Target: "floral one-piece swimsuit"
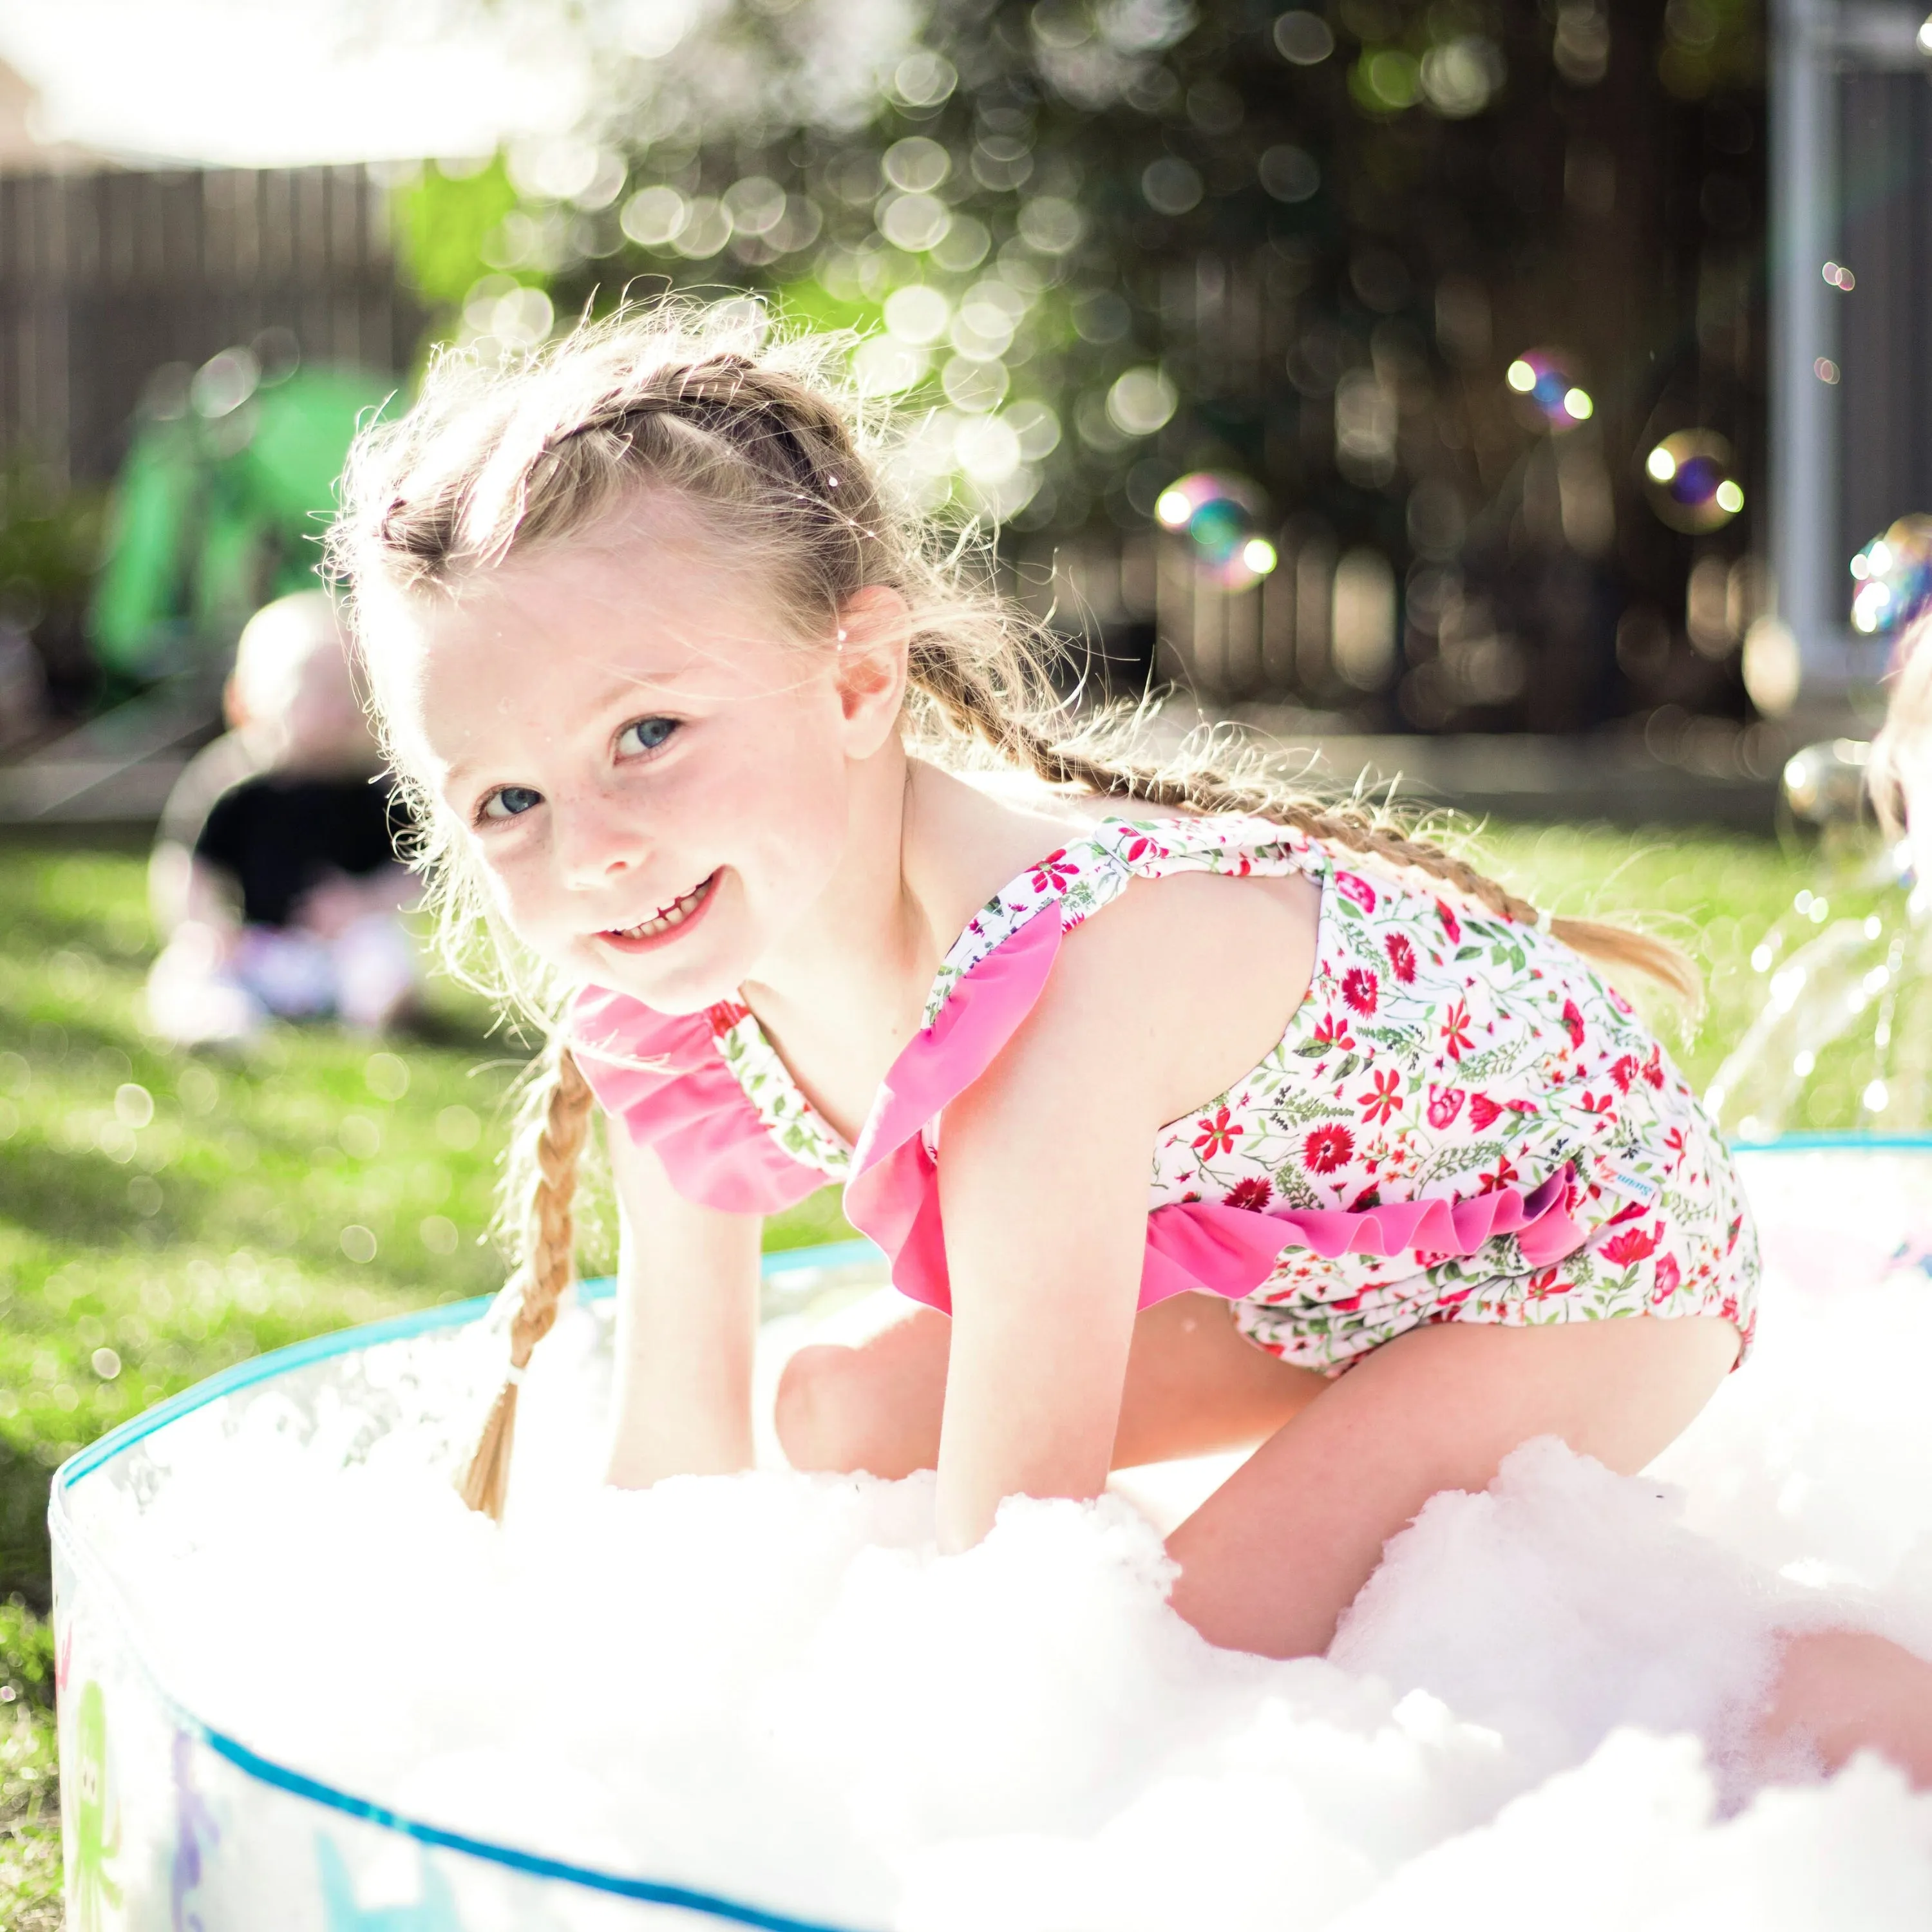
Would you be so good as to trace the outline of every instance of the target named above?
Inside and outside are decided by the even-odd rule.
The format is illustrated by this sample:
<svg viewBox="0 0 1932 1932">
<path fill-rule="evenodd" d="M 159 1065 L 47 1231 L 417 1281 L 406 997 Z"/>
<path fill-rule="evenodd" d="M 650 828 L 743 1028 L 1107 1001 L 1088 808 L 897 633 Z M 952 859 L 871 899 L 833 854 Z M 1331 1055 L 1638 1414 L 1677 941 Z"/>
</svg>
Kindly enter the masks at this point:
<svg viewBox="0 0 1932 1932">
<path fill-rule="evenodd" d="M 990 1063 L 1040 997 L 1064 931 L 1099 911 L 1134 880 L 1179 872 L 1312 878 L 1322 892 L 1316 961 L 1310 988 L 1275 1048 L 1243 1078 L 1159 1132 L 1152 1152 L 1142 1306 L 1188 1290 L 1226 1296 L 1243 1334 L 1284 1360 L 1333 1375 L 1409 1328 L 1449 1321 L 1533 1324 L 1627 1316 L 1720 1317 L 1750 1343 L 1760 1262 L 1748 1208 L 1725 1146 L 1689 1086 L 1619 994 L 1554 937 L 1385 875 L 1371 861 L 1263 819 L 1105 820 L 1025 872 L 981 908 L 941 963 L 918 1032 L 894 1064 L 856 1144 L 848 1142 L 813 1110 L 747 1007 L 730 1001 L 692 1016 L 662 1016 L 627 995 L 593 986 L 578 995 L 570 1030 L 586 1076 L 605 1110 L 659 1153 L 674 1184 L 693 1200 L 737 1212 L 775 1212 L 830 1180 L 844 1183 L 848 1216 L 886 1252 L 899 1289 L 938 1309 L 951 1307 L 936 1181 L 943 1108 Z"/>
</svg>

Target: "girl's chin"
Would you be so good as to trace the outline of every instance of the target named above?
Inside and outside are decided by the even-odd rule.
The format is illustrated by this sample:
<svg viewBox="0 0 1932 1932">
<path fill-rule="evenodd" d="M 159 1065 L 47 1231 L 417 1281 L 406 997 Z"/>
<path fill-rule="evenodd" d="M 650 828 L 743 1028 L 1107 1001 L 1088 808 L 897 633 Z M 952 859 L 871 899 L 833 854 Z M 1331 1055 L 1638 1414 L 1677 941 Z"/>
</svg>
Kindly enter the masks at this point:
<svg viewBox="0 0 1932 1932">
<path fill-rule="evenodd" d="M 668 1015 L 694 1014 L 738 997 L 741 975 L 732 974 L 712 946 L 693 947 L 688 956 L 663 954 L 638 956 L 604 946 L 592 940 L 582 948 L 574 963 L 578 976 L 596 986 L 629 995 L 657 1012 Z"/>
</svg>

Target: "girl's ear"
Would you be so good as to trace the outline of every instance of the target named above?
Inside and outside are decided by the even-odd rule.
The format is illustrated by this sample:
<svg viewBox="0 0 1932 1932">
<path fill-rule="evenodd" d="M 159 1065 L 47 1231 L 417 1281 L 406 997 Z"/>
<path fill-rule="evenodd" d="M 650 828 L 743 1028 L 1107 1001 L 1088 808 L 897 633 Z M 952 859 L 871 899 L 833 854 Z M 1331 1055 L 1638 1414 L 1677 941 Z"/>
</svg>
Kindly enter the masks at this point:
<svg viewBox="0 0 1932 1932">
<path fill-rule="evenodd" d="M 835 629 L 835 679 L 848 734 L 848 747 L 854 756 L 867 757 L 880 748 L 896 729 L 904 697 L 910 627 L 909 608 L 901 593 L 889 586 L 874 585 L 861 590 L 841 606 Z"/>
</svg>

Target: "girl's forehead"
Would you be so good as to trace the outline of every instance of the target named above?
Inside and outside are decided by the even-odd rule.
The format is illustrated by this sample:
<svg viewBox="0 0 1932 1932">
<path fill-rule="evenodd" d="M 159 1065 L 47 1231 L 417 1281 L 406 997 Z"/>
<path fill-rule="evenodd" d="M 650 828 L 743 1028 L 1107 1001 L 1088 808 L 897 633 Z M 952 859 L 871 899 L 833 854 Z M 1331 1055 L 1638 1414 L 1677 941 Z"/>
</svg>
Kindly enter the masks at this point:
<svg viewBox="0 0 1932 1932">
<path fill-rule="evenodd" d="M 476 574 L 453 596 L 410 598 L 394 615 L 399 653 L 417 685 L 460 684 L 501 675 L 542 679 L 546 685 L 580 670 L 596 674 L 618 670 L 640 682 L 674 687 L 752 675 L 790 645 L 782 616 L 756 572 L 733 571 L 716 551 L 675 542 L 627 546 L 580 542 L 555 546 Z"/>
</svg>

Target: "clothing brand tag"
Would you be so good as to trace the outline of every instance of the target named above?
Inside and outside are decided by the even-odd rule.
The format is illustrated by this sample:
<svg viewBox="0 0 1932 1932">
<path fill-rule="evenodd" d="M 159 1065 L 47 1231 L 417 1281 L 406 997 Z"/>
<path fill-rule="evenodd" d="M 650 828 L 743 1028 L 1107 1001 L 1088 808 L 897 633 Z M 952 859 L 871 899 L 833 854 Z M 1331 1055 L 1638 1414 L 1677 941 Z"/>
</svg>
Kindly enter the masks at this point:
<svg viewBox="0 0 1932 1932">
<path fill-rule="evenodd" d="M 1654 1204 L 1662 1192 L 1658 1184 L 1628 1167 L 1613 1166 L 1606 1162 L 1599 1165 L 1599 1181 L 1647 1207 Z"/>
</svg>

